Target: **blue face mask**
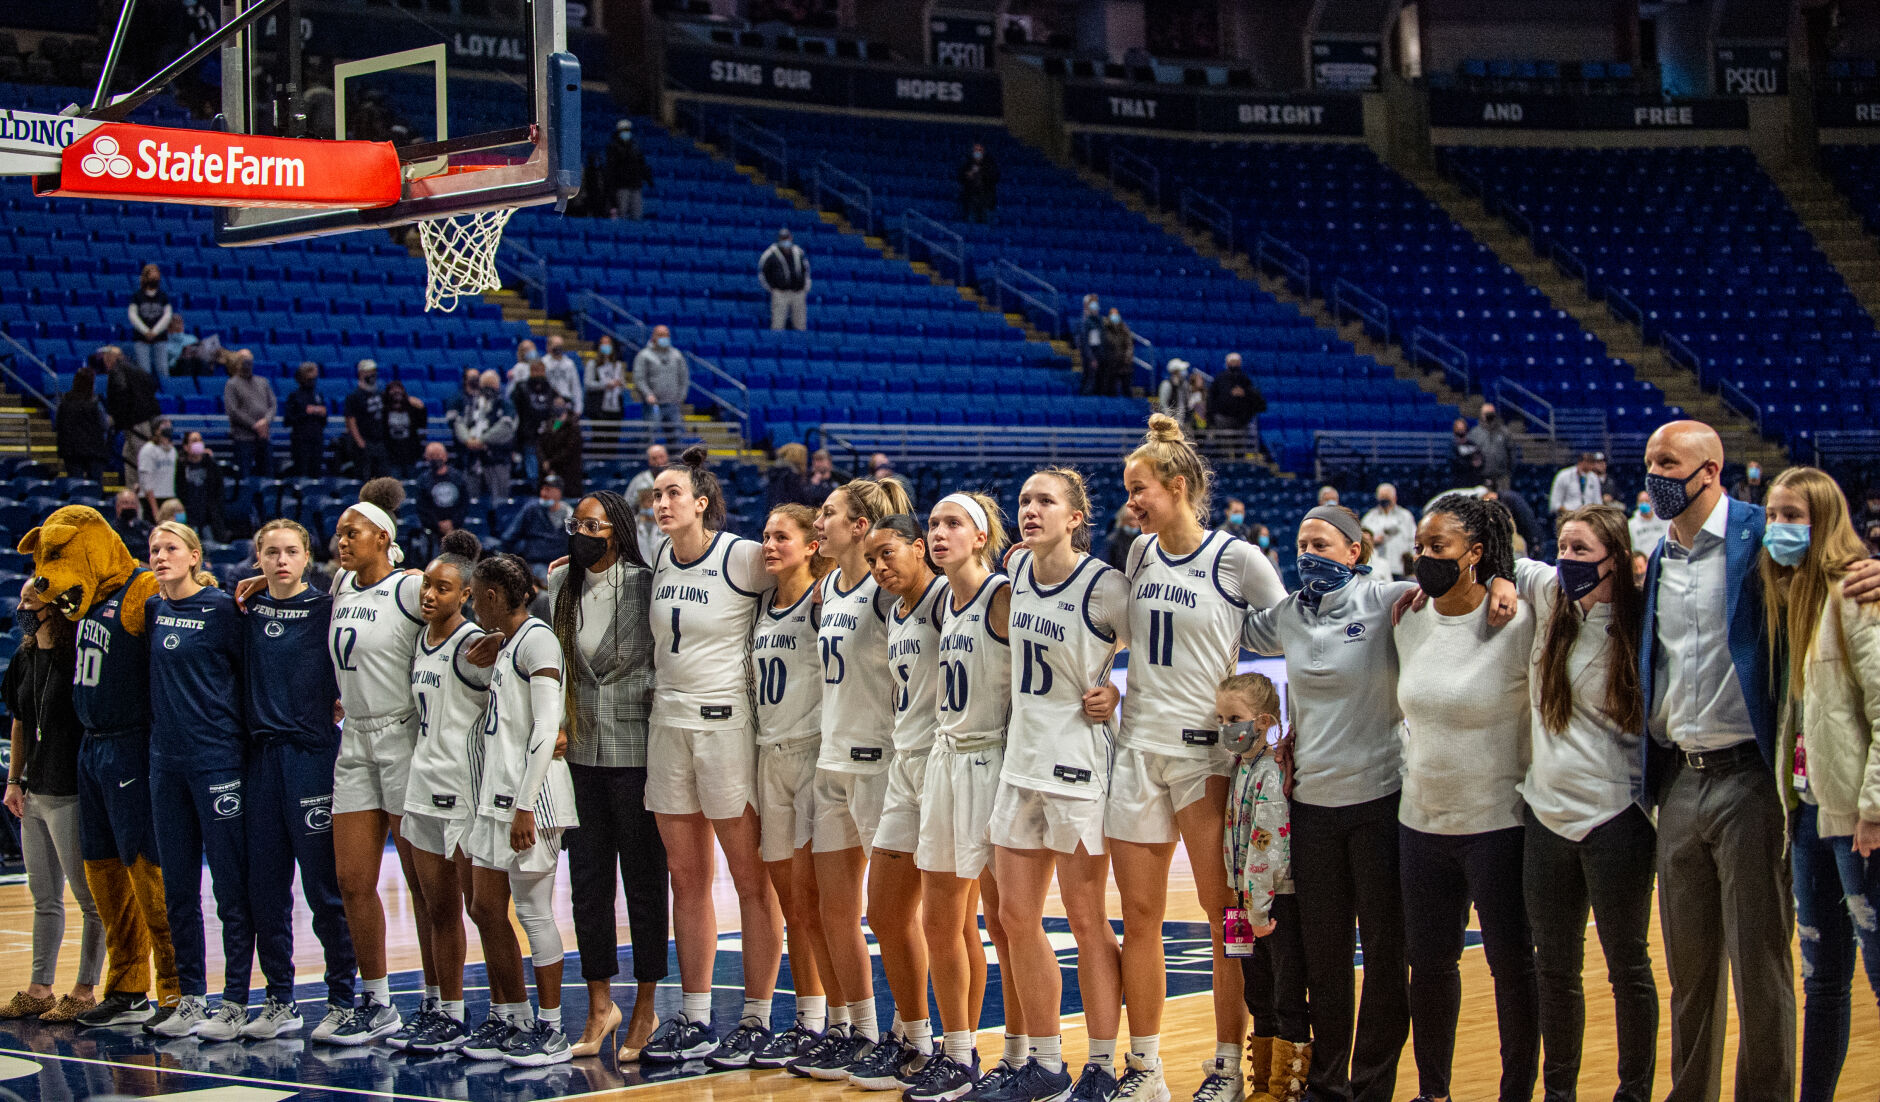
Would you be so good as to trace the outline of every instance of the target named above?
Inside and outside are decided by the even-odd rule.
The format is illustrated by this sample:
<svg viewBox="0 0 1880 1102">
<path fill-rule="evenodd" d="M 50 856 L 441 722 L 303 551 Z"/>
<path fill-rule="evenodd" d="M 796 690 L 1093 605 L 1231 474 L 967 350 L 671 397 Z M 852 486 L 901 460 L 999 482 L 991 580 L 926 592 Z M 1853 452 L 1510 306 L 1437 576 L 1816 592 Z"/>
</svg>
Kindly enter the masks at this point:
<svg viewBox="0 0 1880 1102">
<path fill-rule="evenodd" d="M 1636 510 L 1638 516 L 1642 518 L 1650 518 L 1652 515 L 1652 506 L 1648 503 L 1639 503 Z"/>
<path fill-rule="evenodd" d="M 1809 525 L 1801 524 L 1772 522 L 1765 525 L 1763 545 L 1774 561 L 1783 567 L 1794 567 L 1802 562 L 1810 545 L 1811 530 Z"/>
<path fill-rule="evenodd" d="M 1343 587 L 1357 574 L 1370 572 L 1368 566 L 1353 566 L 1311 553 L 1305 553 L 1298 556 L 1297 569 L 1302 584 L 1301 601 L 1310 608 L 1316 609 L 1322 597 Z"/>
<path fill-rule="evenodd" d="M 1234 525 L 1240 525 L 1244 523 L 1245 517 L 1244 513 L 1230 513 L 1227 517 L 1228 523 Z"/>
<path fill-rule="evenodd" d="M 671 339 L 668 337 L 658 337 L 655 342 L 657 346 L 662 349 L 667 349 L 671 347 Z"/>
<path fill-rule="evenodd" d="M 1264 549 L 1270 547 L 1271 539 L 1269 535 L 1263 534 L 1257 537 L 1257 545 Z"/>
</svg>

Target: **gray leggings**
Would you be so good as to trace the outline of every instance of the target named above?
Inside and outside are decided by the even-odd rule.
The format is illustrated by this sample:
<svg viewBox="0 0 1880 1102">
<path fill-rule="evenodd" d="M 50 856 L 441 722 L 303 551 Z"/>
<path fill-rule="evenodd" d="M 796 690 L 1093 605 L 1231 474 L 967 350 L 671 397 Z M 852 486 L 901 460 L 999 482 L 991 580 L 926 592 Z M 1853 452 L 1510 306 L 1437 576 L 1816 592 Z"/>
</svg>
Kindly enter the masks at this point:
<svg viewBox="0 0 1880 1102">
<path fill-rule="evenodd" d="M 66 931 L 65 891 L 68 882 L 83 915 L 80 955 L 77 983 L 87 985 L 98 983 L 104 956 L 104 927 L 86 882 L 80 847 L 78 796 L 48 796 L 28 793 L 25 797 L 21 836 L 29 886 L 34 902 L 32 983 L 53 985 L 58 959 Z"/>
</svg>

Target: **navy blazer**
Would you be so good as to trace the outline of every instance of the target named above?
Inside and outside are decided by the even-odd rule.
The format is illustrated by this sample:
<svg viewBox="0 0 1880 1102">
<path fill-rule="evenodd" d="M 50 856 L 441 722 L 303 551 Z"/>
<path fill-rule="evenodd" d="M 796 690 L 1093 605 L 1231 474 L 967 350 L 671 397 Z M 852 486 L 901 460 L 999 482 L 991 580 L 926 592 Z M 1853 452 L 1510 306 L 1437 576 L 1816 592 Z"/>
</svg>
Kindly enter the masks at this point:
<svg viewBox="0 0 1880 1102">
<path fill-rule="evenodd" d="M 1720 504 L 1728 509 L 1724 538 L 1726 561 L 1726 611 L 1730 652 L 1761 755 L 1773 770 L 1776 747 L 1777 710 L 1771 686 L 1767 624 L 1764 612 L 1760 574 L 1757 569 L 1765 522 L 1764 508 L 1724 496 Z M 1645 583 L 1644 633 L 1640 648 L 1640 682 L 1646 707 L 1648 725 L 1654 702 L 1654 664 L 1657 645 L 1657 590 L 1665 544 L 1664 540 L 1650 555 Z M 1662 750 L 1647 733 L 1642 742 L 1645 792 L 1655 795 L 1663 765 Z"/>
</svg>

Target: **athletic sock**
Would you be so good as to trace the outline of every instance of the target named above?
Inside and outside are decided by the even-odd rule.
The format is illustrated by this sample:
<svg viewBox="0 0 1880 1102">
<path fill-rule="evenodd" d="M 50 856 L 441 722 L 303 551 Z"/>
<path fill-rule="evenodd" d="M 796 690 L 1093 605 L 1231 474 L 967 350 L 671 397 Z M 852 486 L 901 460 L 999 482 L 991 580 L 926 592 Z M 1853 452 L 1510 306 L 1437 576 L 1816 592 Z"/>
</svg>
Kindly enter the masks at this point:
<svg viewBox="0 0 1880 1102">
<path fill-rule="evenodd" d="M 894 1012 L 887 1034 L 891 1038 L 905 1038 L 905 1026 L 900 1012 L 897 1006 Z"/>
<path fill-rule="evenodd" d="M 536 1014 L 536 1020 L 546 1024 L 554 1029 L 559 1030 L 562 1022 L 562 1008 L 558 1006 L 554 1008 L 540 1008 Z"/>
<path fill-rule="evenodd" d="M 851 1027 L 868 1041 L 877 1043 L 881 1037 L 876 1011 L 876 999 L 872 997 L 849 1003 L 849 1015 Z"/>
<path fill-rule="evenodd" d="M 382 1005 L 392 1006 L 390 992 L 389 977 L 380 977 L 375 979 L 364 980 L 361 985 L 364 992 L 372 997 Z"/>
<path fill-rule="evenodd" d="M 805 1029 L 820 1033 L 825 1029 L 829 1015 L 826 996 L 798 996 L 795 1001 L 795 1022 Z"/>
<path fill-rule="evenodd" d="M 493 1010 L 501 1016 L 503 1020 L 517 1026 L 523 1026 L 533 1020 L 531 1004 L 526 1000 L 520 1002 L 503 1004 L 493 1004 Z"/>
<path fill-rule="evenodd" d="M 697 993 L 687 991 L 682 993 L 682 1013 L 686 1020 L 691 1023 L 706 1024 L 710 1022 L 712 1008 L 711 1003 L 712 996 L 709 991 Z"/>
<path fill-rule="evenodd" d="M 461 1023 L 465 1020 L 465 1002 L 462 998 L 457 1000 L 440 1000 L 441 1009 L 454 1020 Z"/>
<path fill-rule="evenodd" d="M 828 1007 L 826 1014 L 826 1024 L 825 1029 L 832 1029 L 839 1025 L 847 1026 L 850 1021 L 850 1014 L 847 1004 L 836 1004 Z"/>
<path fill-rule="evenodd" d="M 923 1055 L 931 1055 L 933 1051 L 931 1018 L 923 1018 L 915 1021 L 902 1023 L 902 1035 L 907 1042 Z"/>
<path fill-rule="evenodd" d="M 1017 1069 L 1025 1063 L 1029 1055 L 1029 1038 L 1023 1035 L 1005 1034 L 1001 1061 L 1010 1068 Z"/>
<path fill-rule="evenodd" d="M 942 1050 L 945 1056 L 963 1065 L 971 1066 L 974 1043 L 974 1033 L 968 1030 L 943 1033 Z"/>
<path fill-rule="evenodd" d="M 763 1027 L 768 1028 L 770 1020 L 771 999 L 765 998 L 756 998 L 746 997 L 743 1001 L 743 1008 L 741 1018 L 746 1019 L 756 1019 Z"/>
<path fill-rule="evenodd" d="M 1115 1039 L 1100 1040 L 1092 1038 L 1089 1042 L 1089 1054 L 1087 1058 L 1088 1062 L 1099 1064 L 1107 1068 L 1114 1066 L 1117 1044 Z"/>
<path fill-rule="evenodd" d="M 1054 1035 L 1047 1037 L 1031 1037 L 1031 1054 L 1045 1070 L 1055 1073 L 1063 1071 L 1063 1062 L 1061 1054 L 1061 1035 Z"/>
<path fill-rule="evenodd" d="M 1215 1059 L 1222 1067 L 1238 1068 L 1242 1056 L 1241 1049 L 1238 1044 L 1231 1042 L 1217 1042 Z"/>
<path fill-rule="evenodd" d="M 1131 1036 L 1129 1042 L 1131 1054 L 1135 1055 L 1148 1067 L 1153 1068 L 1159 1064 L 1159 1034 L 1140 1036 Z"/>
<path fill-rule="evenodd" d="M 423 1006 L 430 1007 L 442 1001 L 440 985 L 425 985 L 425 994 Z"/>
</svg>

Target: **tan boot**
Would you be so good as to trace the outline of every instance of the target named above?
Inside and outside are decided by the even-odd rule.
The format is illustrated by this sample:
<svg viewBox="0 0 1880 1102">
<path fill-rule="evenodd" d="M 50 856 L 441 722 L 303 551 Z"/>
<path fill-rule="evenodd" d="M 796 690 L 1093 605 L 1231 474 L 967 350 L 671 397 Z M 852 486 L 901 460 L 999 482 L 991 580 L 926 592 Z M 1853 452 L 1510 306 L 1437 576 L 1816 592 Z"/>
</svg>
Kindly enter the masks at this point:
<svg viewBox="0 0 1880 1102">
<path fill-rule="evenodd" d="M 1280 1042 L 1274 1038 L 1258 1036 L 1251 1033 L 1247 1036 L 1246 1049 L 1249 1069 L 1245 1102 L 1276 1102 L 1265 1090 L 1270 1077 L 1276 1047 Z"/>
<path fill-rule="evenodd" d="M 1300 1102 L 1304 1093 L 1311 1057 L 1311 1043 L 1297 1044 L 1281 1039 L 1275 1039 L 1272 1044 L 1270 1075 L 1266 1087 L 1266 1096 L 1278 1102 Z"/>
</svg>

